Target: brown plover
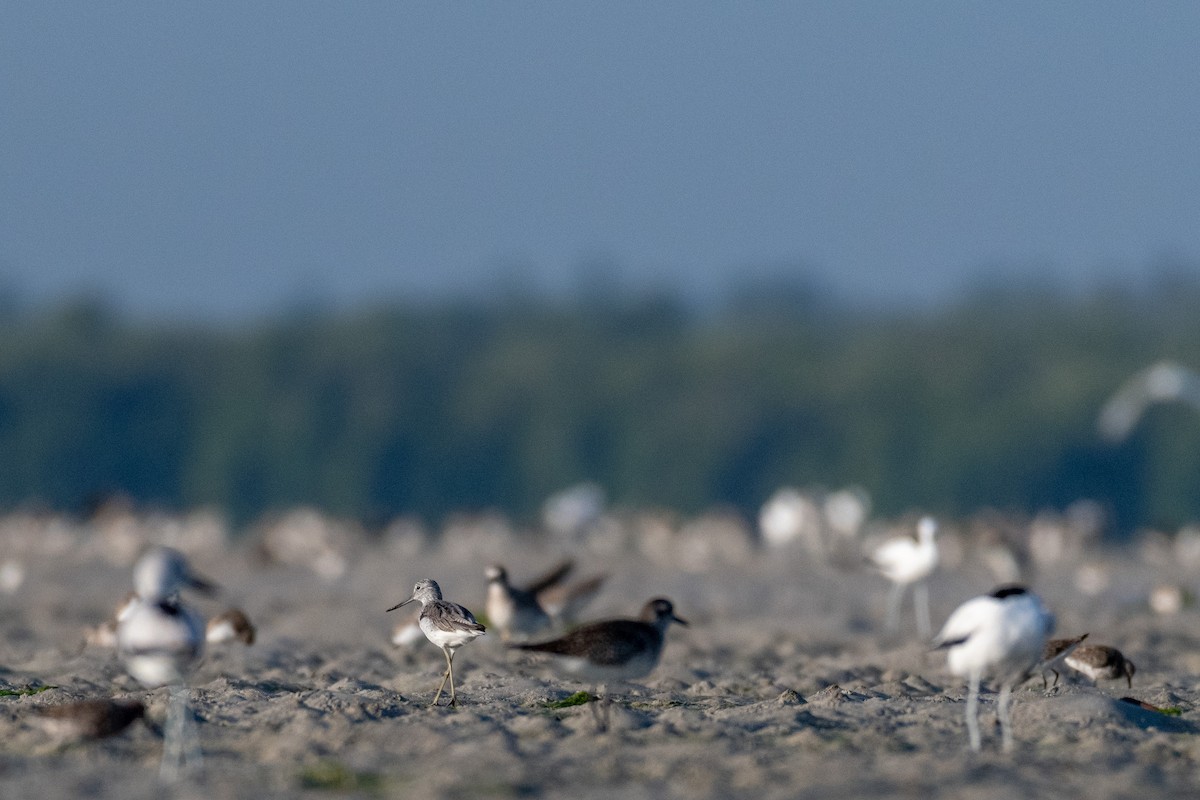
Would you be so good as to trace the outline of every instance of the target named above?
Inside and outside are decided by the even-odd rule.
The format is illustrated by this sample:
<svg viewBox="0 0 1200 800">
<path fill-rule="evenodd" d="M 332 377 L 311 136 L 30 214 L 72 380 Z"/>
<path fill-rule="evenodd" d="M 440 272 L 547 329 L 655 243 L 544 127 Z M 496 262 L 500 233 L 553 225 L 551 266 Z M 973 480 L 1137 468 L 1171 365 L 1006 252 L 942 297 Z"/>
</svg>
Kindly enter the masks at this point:
<svg viewBox="0 0 1200 800">
<path fill-rule="evenodd" d="M 1078 648 L 1064 659 L 1067 666 L 1085 675 L 1097 683 L 1100 679 L 1108 680 L 1119 679 L 1123 677 L 1127 680 L 1127 687 L 1132 688 L 1132 678 L 1136 671 L 1134 664 L 1115 648 L 1103 645 L 1085 645 Z"/>
<path fill-rule="evenodd" d="M 208 620 L 206 626 L 206 642 L 210 644 L 218 644 L 236 640 L 248 646 L 254 644 L 256 637 L 256 629 L 244 612 L 238 608 L 230 608 Z"/>
<path fill-rule="evenodd" d="M 658 663 L 663 649 L 665 631 L 672 622 L 687 625 L 686 621 L 675 615 L 672 603 L 663 597 L 646 602 L 638 619 L 610 619 L 581 626 L 559 638 L 544 642 L 513 645 L 516 649 L 551 654 L 564 671 L 598 685 L 597 694 L 603 694 L 602 703 L 605 719 L 596 710 L 598 727 L 602 730 L 607 727 L 608 695 L 602 691 L 605 684 L 614 681 L 627 681 L 647 676 Z"/>
<path fill-rule="evenodd" d="M 1059 669 L 1063 668 L 1064 661 L 1090 635 L 1086 633 L 1078 637 L 1048 640 L 1044 646 L 1040 662 L 1036 670 L 1043 678 L 1044 689 L 1051 688 L 1059 683 L 1060 676 Z M 1046 679 L 1045 672 L 1052 672 L 1054 676 L 1054 682 L 1051 686 Z"/>
<path fill-rule="evenodd" d="M 37 716 L 42 727 L 62 741 L 106 738 L 120 733 L 137 720 L 145 717 L 145 707 L 140 701 L 128 700 L 93 699 L 69 703 L 31 707 L 31 713 Z"/>
<path fill-rule="evenodd" d="M 437 692 L 430 705 L 436 705 L 448 680 L 450 687 L 450 706 L 457 706 L 453 671 L 453 656 L 455 650 L 485 633 L 485 627 L 477 622 L 471 612 L 463 606 L 444 600 L 440 588 L 436 582 L 430 579 L 423 579 L 415 584 L 411 597 L 386 610 L 391 612 L 415 600 L 422 605 L 419 621 L 421 629 L 429 641 L 441 648 L 446 657 L 447 669 Z"/>
<path fill-rule="evenodd" d="M 975 751 L 982 749 L 978 723 L 978 697 L 981 680 L 985 674 L 995 677 L 1000 686 L 998 709 L 1004 750 L 1011 750 L 1013 744 L 1009 711 L 1012 688 L 1025 680 L 1040 658 L 1054 620 L 1038 597 L 1023 587 L 1010 585 L 998 588 L 988 595 L 973 598 L 960 606 L 953 612 L 934 641 L 936 648 L 947 648 L 948 666 L 952 674 L 969 678 L 966 714 L 970 746 Z"/>
</svg>

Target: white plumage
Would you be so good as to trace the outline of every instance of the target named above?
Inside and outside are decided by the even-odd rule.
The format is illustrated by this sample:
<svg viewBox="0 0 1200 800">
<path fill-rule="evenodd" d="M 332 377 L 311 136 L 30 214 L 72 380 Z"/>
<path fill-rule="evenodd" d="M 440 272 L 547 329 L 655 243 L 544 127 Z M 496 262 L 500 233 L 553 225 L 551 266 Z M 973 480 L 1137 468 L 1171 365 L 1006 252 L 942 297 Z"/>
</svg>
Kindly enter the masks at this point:
<svg viewBox="0 0 1200 800">
<path fill-rule="evenodd" d="M 147 688 L 180 683 L 202 655 L 205 641 L 205 623 L 203 618 L 179 600 L 179 591 L 187 586 L 209 592 L 211 585 L 193 574 L 185 558 L 179 551 L 166 547 L 156 547 L 147 552 L 135 566 L 134 579 L 136 598 L 119 613 L 116 635 L 118 652 L 128 672 Z"/>
<path fill-rule="evenodd" d="M 184 765 L 200 766 L 201 754 L 187 708 L 186 677 L 202 656 L 205 642 L 205 621 L 200 615 L 179 600 L 179 591 L 186 587 L 212 592 L 213 586 L 192 572 L 184 555 L 170 547 L 157 547 L 148 551 L 136 564 L 134 574 L 136 598 L 119 618 L 116 631 L 117 650 L 126 670 L 148 689 L 167 685 L 171 687 L 160 777 L 165 781 L 175 781 Z"/>
<path fill-rule="evenodd" d="M 922 637 L 928 637 L 931 632 L 928 593 L 924 580 L 932 574 L 939 562 L 939 555 L 936 541 L 937 523 L 932 517 L 922 517 L 917 524 L 917 536 L 900 536 L 885 541 L 871 554 L 871 561 L 882 574 L 894 583 L 888 599 L 887 628 L 894 630 L 898 627 L 900 610 L 905 586 L 914 585 L 914 606 L 919 632 Z"/>
<path fill-rule="evenodd" d="M 935 639 L 935 646 L 947 649 L 947 663 L 952 674 L 969 678 L 966 714 L 970 744 L 975 752 L 981 748 L 977 709 L 980 683 L 985 675 L 994 678 L 1000 687 L 998 713 L 1001 724 L 1004 750 L 1012 749 L 1012 737 L 1008 709 L 1012 689 L 1027 678 L 1034 666 L 1040 661 L 1046 640 L 1054 625 L 1054 619 L 1037 596 L 1020 586 L 1004 586 L 987 595 L 974 598 L 963 604 L 953 612 Z"/>
<path fill-rule="evenodd" d="M 1128 436 L 1150 406 L 1157 403 L 1183 402 L 1200 411 L 1200 374 L 1174 362 L 1161 361 L 1138 373 L 1125 382 L 1103 407 L 1097 421 L 1097 426 L 1101 434 L 1111 441 L 1120 442 Z"/>
</svg>

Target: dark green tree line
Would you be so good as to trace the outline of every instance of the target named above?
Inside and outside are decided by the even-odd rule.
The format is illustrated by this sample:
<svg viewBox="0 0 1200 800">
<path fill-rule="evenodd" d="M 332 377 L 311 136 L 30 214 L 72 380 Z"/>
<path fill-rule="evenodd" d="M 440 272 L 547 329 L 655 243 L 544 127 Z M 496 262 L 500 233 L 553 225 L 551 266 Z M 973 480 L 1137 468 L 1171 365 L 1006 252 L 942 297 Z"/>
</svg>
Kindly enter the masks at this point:
<svg viewBox="0 0 1200 800">
<path fill-rule="evenodd" d="M 1157 408 L 1122 445 L 1100 442 L 1094 420 L 1104 399 L 1130 374 L 1163 357 L 1200 367 L 1199 283 L 1176 281 L 1152 291 L 1100 293 L 1080 299 L 1049 293 L 986 292 L 939 312 L 849 313 L 808 300 L 759 302 L 699 314 L 665 298 L 566 304 L 516 302 L 412 308 L 398 305 L 340 313 L 309 313 L 233 327 L 131 323 L 94 302 L 7 316 L 0 325 L 0 504 L 77 509 L 99 493 L 123 492 L 142 502 L 177 507 L 218 504 L 239 520 L 301 502 L 370 519 L 411 512 L 435 519 L 453 509 L 493 507 L 530 515 L 548 494 L 583 478 L 599 481 L 617 503 L 663 505 L 690 511 L 721 502 L 752 512 L 778 485 L 863 485 L 884 514 L 919 507 L 942 513 L 965 513 L 986 505 L 1025 510 L 1091 497 L 1108 502 L 1125 525 L 1200 518 L 1200 416 L 1181 408 Z"/>
</svg>

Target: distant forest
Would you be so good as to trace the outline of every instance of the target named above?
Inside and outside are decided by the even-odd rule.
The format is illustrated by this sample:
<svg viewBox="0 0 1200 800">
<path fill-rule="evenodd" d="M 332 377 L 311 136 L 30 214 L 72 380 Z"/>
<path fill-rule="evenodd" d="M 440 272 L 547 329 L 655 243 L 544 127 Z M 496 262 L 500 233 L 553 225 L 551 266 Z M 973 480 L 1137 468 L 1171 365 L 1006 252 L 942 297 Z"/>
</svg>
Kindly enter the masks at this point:
<svg viewBox="0 0 1200 800">
<path fill-rule="evenodd" d="M 1115 289 L 1079 297 L 1058 292 L 987 290 L 939 311 L 855 312 L 822 303 L 803 292 L 760 290 L 716 310 L 696 311 L 666 296 L 562 302 L 516 300 L 291 314 L 232 327 L 130 321 L 98 302 L 0 314 L 0 504 L 78 511 L 110 492 L 169 509 L 216 505 L 238 522 L 301 503 L 371 521 L 406 512 L 435 522 L 452 510 L 498 508 L 529 521 L 548 495 L 584 479 L 600 483 L 614 504 L 665 506 L 690 513 L 719 503 L 752 514 L 778 486 L 864 486 L 881 515 L 914 509 L 961 515 L 986 506 L 1025 512 L 1092 497 L 1108 504 L 1123 527 L 1200 520 L 1200 416 L 1184 407 L 1158 407 L 1119 445 L 1099 440 L 1094 421 L 1103 402 L 1128 376 L 1165 357 L 1200 368 L 1200 281 L 1178 278 L 1136 291 Z"/>
</svg>

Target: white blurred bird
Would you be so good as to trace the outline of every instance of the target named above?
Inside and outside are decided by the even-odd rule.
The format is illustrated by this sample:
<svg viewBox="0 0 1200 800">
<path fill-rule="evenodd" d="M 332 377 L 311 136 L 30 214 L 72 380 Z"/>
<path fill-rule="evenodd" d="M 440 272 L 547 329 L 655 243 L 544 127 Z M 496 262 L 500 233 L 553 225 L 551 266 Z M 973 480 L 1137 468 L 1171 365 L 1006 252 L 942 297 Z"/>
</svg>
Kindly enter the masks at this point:
<svg viewBox="0 0 1200 800">
<path fill-rule="evenodd" d="M 824 550 L 821 510 L 813 500 L 793 488 L 785 487 L 775 492 L 763 505 L 758 516 L 758 523 L 761 539 L 769 548 L 785 548 L 799 541 L 812 556 L 822 554 Z"/>
<path fill-rule="evenodd" d="M 1174 362 L 1161 361 L 1136 374 L 1125 382 L 1103 407 L 1097 421 L 1097 426 L 1101 435 L 1111 441 L 1120 442 L 1128 436 L 1149 406 L 1156 403 L 1179 401 L 1185 403 L 1200 411 L 1200 374 Z"/>
<path fill-rule="evenodd" d="M 563 490 L 549 497 L 542 506 L 542 521 L 547 530 L 556 536 L 566 539 L 577 539 L 583 537 L 594 524 L 604 513 L 606 502 L 605 490 L 599 484 L 592 482 L 583 482 Z"/>
<path fill-rule="evenodd" d="M 904 535 L 887 540 L 874 550 L 870 557 L 872 564 L 894 584 L 889 594 L 886 623 L 890 630 L 897 630 L 904 591 L 907 586 L 913 585 L 914 609 L 921 638 L 928 638 L 931 632 L 928 590 L 925 580 L 938 567 L 939 555 L 936 541 L 937 523 L 932 517 L 924 516 L 917 522 L 916 536 Z"/>
<path fill-rule="evenodd" d="M 117 630 L 120 623 L 136 606 L 138 599 L 136 591 L 129 591 L 115 608 L 111 617 L 98 625 L 85 631 L 85 637 L 84 646 L 110 647 L 115 648 L 117 644 Z"/>
<path fill-rule="evenodd" d="M 148 688 L 180 683 L 202 655 L 205 641 L 205 624 L 203 618 L 179 599 L 179 591 L 186 587 L 206 592 L 212 592 L 212 585 L 192 572 L 185 557 L 174 548 L 156 547 L 147 552 L 135 566 L 134 575 L 136 598 L 120 620 L 117 629 L 118 653 L 129 673 Z"/>
<path fill-rule="evenodd" d="M 974 598 L 959 606 L 951 615 L 934 641 L 935 647 L 946 649 L 950 673 L 968 678 L 966 716 L 970 745 L 975 752 L 981 748 L 977 706 L 981 681 L 985 675 L 993 677 L 999 685 L 998 715 L 1001 723 L 1003 748 L 1010 751 L 1013 743 L 1009 711 L 1012 689 L 1024 681 L 1041 658 L 1047 638 L 1054 626 L 1054 619 L 1037 596 L 1020 586 L 1011 585 L 998 588 L 988 595 Z"/>
<path fill-rule="evenodd" d="M 402 618 L 394 624 L 390 637 L 391 643 L 398 647 L 411 648 L 424 639 L 424 634 L 419 624 L 420 608 Z"/>
<path fill-rule="evenodd" d="M 148 688 L 170 686 L 170 698 L 160 775 L 164 781 L 173 781 L 185 765 L 199 766 L 200 754 L 189 719 L 186 677 L 202 657 L 205 641 L 205 621 L 198 613 L 181 602 L 178 592 L 185 587 L 212 593 L 214 586 L 194 573 L 182 553 L 170 547 L 154 547 L 141 557 L 134 569 L 134 586 L 137 597 L 118 623 L 116 637 L 118 654 L 129 674 Z"/>
</svg>

